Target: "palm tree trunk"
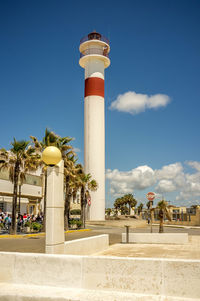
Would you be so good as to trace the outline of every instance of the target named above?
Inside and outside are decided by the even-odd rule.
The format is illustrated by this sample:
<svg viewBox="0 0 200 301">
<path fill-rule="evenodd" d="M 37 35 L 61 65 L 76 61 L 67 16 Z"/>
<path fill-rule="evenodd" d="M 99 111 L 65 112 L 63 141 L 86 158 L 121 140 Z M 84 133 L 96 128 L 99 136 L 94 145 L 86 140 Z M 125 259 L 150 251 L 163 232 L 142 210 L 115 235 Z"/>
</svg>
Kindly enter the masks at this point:
<svg viewBox="0 0 200 301">
<path fill-rule="evenodd" d="M 129 202 L 129 215 L 131 215 L 131 204 Z"/>
<path fill-rule="evenodd" d="M 159 233 L 163 233 L 164 231 L 164 225 L 163 227 L 164 223 L 164 212 L 162 208 L 159 210 L 159 216 L 160 222 L 159 229 Z"/>
<path fill-rule="evenodd" d="M 164 231 L 163 222 L 163 218 L 161 218 L 160 221 L 159 229 L 159 233 L 163 233 Z"/>
<path fill-rule="evenodd" d="M 164 225 L 164 221 L 163 217 L 161 218 L 160 219 L 159 232 L 159 233 L 163 233 L 164 232 L 164 228 L 163 223 Z"/>
<path fill-rule="evenodd" d="M 69 195 L 66 195 L 65 199 L 65 203 L 64 216 L 64 229 L 67 230 L 69 229 L 69 206 L 70 208 L 69 203 L 70 203 L 69 200 Z"/>
<path fill-rule="evenodd" d="M 66 206 L 65 209 L 65 213 L 66 211 L 65 216 L 65 224 L 66 230 L 69 229 L 69 225 L 70 213 L 70 204 L 71 194 L 68 194 L 68 195 L 65 206 Z"/>
<path fill-rule="evenodd" d="M 83 185 L 81 188 L 81 217 L 82 227 L 84 227 L 84 205 L 85 199 L 84 194 L 85 196 L 85 190 Z"/>
<path fill-rule="evenodd" d="M 86 216 L 86 200 L 84 197 L 84 201 L 83 214 L 83 227 L 85 230 Z"/>
<path fill-rule="evenodd" d="M 18 160 L 15 165 L 14 174 L 14 179 L 13 184 L 14 182 L 13 194 L 12 211 L 11 229 L 10 233 L 15 235 L 16 233 L 16 215 L 17 201 L 17 197 L 18 181 L 19 169 L 19 165 Z"/>
<path fill-rule="evenodd" d="M 65 230 L 69 229 L 69 219 L 70 203 L 70 193 L 69 188 L 68 179 L 66 176 L 66 189 L 65 202 L 64 217 L 64 226 Z"/>
<path fill-rule="evenodd" d="M 44 174 L 45 176 L 44 191 L 44 205 L 43 220 L 43 230 L 45 233 L 46 229 L 46 207 L 47 191 L 47 171 L 46 169 Z"/>
<path fill-rule="evenodd" d="M 21 205 L 21 183 L 19 186 L 19 203 L 18 212 L 20 215 L 21 211 L 21 207 L 20 209 Z"/>
</svg>

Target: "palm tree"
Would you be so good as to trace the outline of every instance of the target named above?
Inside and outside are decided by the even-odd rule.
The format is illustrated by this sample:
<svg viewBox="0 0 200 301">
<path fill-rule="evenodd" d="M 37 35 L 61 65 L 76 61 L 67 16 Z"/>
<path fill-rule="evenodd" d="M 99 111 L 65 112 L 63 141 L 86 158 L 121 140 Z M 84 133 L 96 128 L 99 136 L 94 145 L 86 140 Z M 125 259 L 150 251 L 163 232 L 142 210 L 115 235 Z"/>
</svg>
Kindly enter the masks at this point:
<svg viewBox="0 0 200 301">
<path fill-rule="evenodd" d="M 124 203 L 127 204 L 128 204 L 129 208 L 129 216 L 131 213 L 131 207 L 135 207 L 137 203 L 137 202 L 133 196 L 132 194 L 126 194 L 125 196 L 124 194 L 123 200 L 124 198 Z"/>
<path fill-rule="evenodd" d="M 166 214 L 166 215 L 169 221 L 170 219 L 171 221 L 171 217 L 168 210 L 167 209 L 167 202 L 163 200 L 162 200 L 157 204 L 157 208 L 159 209 L 159 214 L 158 214 L 160 221 L 159 229 L 159 233 L 163 233 L 164 231 L 164 214 Z"/>
<path fill-rule="evenodd" d="M 124 201 L 123 203 L 122 198 L 117 198 L 116 200 L 115 198 L 114 207 L 115 209 L 120 210 L 121 210 L 121 206 L 124 205 Z"/>
<path fill-rule="evenodd" d="M 11 143 L 12 147 L 8 152 L 4 149 L 1 150 L 1 157 L 2 159 L 0 163 L 0 169 L 7 169 L 9 172 L 9 177 L 13 184 L 13 194 L 12 211 L 11 234 L 16 234 L 16 217 L 17 199 L 18 191 L 19 179 L 25 179 L 25 174 L 29 171 L 36 170 L 38 166 L 39 156 L 35 152 L 34 148 L 30 146 L 28 148 L 29 142 L 24 140 L 18 141 L 14 137 L 14 141 Z"/>
<path fill-rule="evenodd" d="M 143 203 L 140 203 L 137 209 L 138 209 L 138 210 L 139 215 L 142 211 L 143 207 Z"/>
<path fill-rule="evenodd" d="M 90 193 L 90 191 L 94 191 L 93 192 L 97 190 L 98 189 L 98 185 L 96 181 L 97 180 L 91 179 L 91 175 L 89 173 L 87 176 L 86 174 L 86 179 L 87 177 L 89 181 L 86 184 L 85 198 L 83 212 L 84 213 L 83 216 L 83 222 L 84 220 L 83 226 L 85 229 L 86 215 L 85 217 L 86 213 L 86 210 L 87 200 L 91 198 Z"/>
<path fill-rule="evenodd" d="M 78 187 L 77 176 L 77 171 L 79 170 L 76 166 L 76 164 L 75 164 L 77 160 L 75 156 L 73 155 L 68 156 L 66 155 L 64 159 L 64 166 L 65 186 L 65 206 L 64 215 L 65 229 L 67 229 L 69 225 L 69 220 L 70 204 L 70 200 L 73 193 L 77 192 Z"/>
<path fill-rule="evenodd" d="M 81 219 L 83 227 L 84 229 L 85 227 L 85 212 L 87 201 L 87 200 L 90 196 L 90 191 L 95 191 L 98 189 L 98 185 L 96 181 L 97 180 L 91 179 L 91 174 L 85 174 L 83 168 L 81 164 L 77 164 L 77 168 L 79 169 L 77 175 L 78 173 L 78 185 L 81 190 Z"/>
<path fill-rule="evenodd" d="M 112 211 L 112 209 L 111 208 L 107 208 L 106 207 L 105 212 L 107 215 L 108 216 L 110 216 Z"/>
<path fill-rule="evenodd" d="M 151 203 L 153 201 L 148 201 L 146 204 L 147 208 L 150 209 Z"/>
<path fill-rule="evenodd" d="M 25 172 L 21 171 L 19 176 L 18 183 L 19 190 L 18 195 L 18 214 L 22 213 L 21 212 L 21 192 L 22 186 L 24 183 L 26 179 L 26 175 Z"/>
<path fill-rule="evenodd" d="M 117 211 L 120 210 L 121 214 L 123 215 L 128 214 L 128 210 L 129 211 L 126 205 L 126 203 L 124 199 L 124 197 L 119 197 L 121 198 L 117 198 L 114 203 L 114 206 Z"/>
<path fill-rule="evenodd" d="M 41 154 L 46 147 L 51 146 L 55 146 L 61 150 L 63 160 L 64 158 L 70 154 L 74 154 L 72 150 L 72 146 L 68 145 L 69 142 L 73 140 L 73 138 L 67 137 L 61 137 L 56 134 L 52 131 L 51 131 L 46 128 L 44 137 L 42 141 L 40 143 L 36 137 L 32 136 L 30 136 L 34 144 L 36 152 L 40 153 Z M 41 165 L 43 166 L 44 182 L 44 203 L 43 222 L 43 230 L 45 231 L 46 211 L 46 206 L 47 186 L 47 167 L 41 160 Z"/>
</svg>

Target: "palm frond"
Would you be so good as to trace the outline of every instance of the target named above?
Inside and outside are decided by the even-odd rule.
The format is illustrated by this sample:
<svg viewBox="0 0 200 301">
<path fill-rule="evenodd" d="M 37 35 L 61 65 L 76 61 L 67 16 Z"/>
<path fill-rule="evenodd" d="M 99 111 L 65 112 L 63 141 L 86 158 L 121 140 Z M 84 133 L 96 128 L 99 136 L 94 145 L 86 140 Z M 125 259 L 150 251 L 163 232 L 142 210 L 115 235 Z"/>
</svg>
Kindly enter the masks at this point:
<svg viewBox="0 0 200 301">
<path fill-rule="evenodd" d="M 11 151 L 15 154 L 20 155 L 18 154 L 24 152 L 27 147 L 29 143 L 29 141 L 23 140 L 17 141 L 14 137 L 14 141 L 10 143 L 12 144 L 10 145 L 14 146 L 11 148 Z"/>
<path fill-rule="evenodd" d="M 36 150 L 42 151 L 42 146 L 41 142 L 39 142 L 37 138 L 33 136 L 30 136 L 30 137 L 32 140 L 34 144 Z"/>
</svg>

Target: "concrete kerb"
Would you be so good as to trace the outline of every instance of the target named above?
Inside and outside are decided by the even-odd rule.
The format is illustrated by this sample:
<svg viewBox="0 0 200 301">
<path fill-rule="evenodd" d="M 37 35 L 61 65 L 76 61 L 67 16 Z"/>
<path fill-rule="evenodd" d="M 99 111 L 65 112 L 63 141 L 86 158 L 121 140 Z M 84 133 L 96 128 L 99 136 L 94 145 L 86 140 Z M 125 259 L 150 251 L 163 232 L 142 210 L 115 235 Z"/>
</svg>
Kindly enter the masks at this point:
<svg viewBox="0 0 200 301">
<path fill-rule="evenodd" d="M 8 234 L 3 235 L 5 234 L 0 235 L 0 239 L 3 238 L 23 238 L 32 237 L 41 236 L 45 236 L 45 233 L 43 232 L 39 233 L 25 234 L 18 234 L 14 235 Z M 91 229 L 80 229 L 76 230 L 68 230 L 63 233 L 71 233 L 82 232 L 91 231 Z"/>
<path fill-rule="evenodd" d="M 176 224 L 172 225 L 174 224 L 167 225 L 169 224 L 164 224 L 164 227 L 181 228 L 186 229 L 200 229 L 200 226 L 191 226 L 179 225 L 174 225 Z M 159 224 L 151 224 L 154 226 L 159 226 Z"/>
</svg>

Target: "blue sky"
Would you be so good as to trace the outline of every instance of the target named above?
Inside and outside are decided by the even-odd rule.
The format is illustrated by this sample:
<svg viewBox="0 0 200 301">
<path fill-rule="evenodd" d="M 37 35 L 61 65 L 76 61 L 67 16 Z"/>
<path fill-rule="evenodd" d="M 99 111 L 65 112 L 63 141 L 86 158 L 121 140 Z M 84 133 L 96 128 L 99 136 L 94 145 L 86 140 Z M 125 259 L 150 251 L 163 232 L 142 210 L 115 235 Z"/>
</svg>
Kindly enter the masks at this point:
<svg viewBox="0 0 200 301">
<path fill-rule="evenodd" d="M 121 194 L 132 192 L 139 201 L 146 202 L 145 196 L 147 192 L 152 190 L 157 193 L 157 201 L 163 195 L 167 200 L 180 205 L 195 203 L 200 203 L 200 142 L 199 135 L 200 123 L 199 119 L 200 103 L 200 2 L 196 0 L 184 1 L 173 0 L 159 1 L 154 0 L 122 1 L 103 1 L 98 5 L 91 1 L 64 1 L 40 0 L 21 1 L 1 0 L 0 5 L 0 92 L 1 115 L 0 122 L 1 127 L 0 142 L 1 147 L 9 148 L 13 137 L 17 139 L 28 139 L 32 135 L 42 138 L 46 126 L 62 136 L 70 136 L 75 138 L 74 147 L 79 148 L 78 158 L 83 162 L 83 111 L 84 71 L 79 65 L 79 40 L 95 29 L 110 39 L 111 52 L 110 53 L 111 65 L 106 71 L 105 77 L 106 129 L 106 152 L 107 186 L 106 198 L 107 206 L 111 206 L 114 199 Z M 158 101 L 152 105 L 151 96 L 156 96 Z"/>
</svg>

